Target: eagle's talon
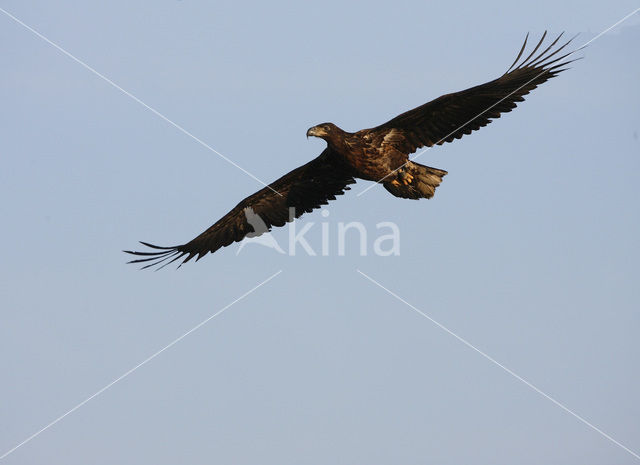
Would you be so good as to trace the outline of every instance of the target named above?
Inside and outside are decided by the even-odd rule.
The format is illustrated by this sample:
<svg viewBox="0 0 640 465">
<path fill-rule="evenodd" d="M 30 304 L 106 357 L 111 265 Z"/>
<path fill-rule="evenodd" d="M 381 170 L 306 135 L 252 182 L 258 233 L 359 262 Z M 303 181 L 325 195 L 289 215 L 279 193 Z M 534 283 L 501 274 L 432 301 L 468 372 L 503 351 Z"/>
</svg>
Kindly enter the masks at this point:
<svg viewBox="0 0 640 465">
<path fill-rule="evenodd" d="M 412 184 L 413 180 L 414 179 L 412 175 L 408 173 L 405 173 L 402 180 L 403 182 L 403 184 L 408 185 Z"/>
</svg>

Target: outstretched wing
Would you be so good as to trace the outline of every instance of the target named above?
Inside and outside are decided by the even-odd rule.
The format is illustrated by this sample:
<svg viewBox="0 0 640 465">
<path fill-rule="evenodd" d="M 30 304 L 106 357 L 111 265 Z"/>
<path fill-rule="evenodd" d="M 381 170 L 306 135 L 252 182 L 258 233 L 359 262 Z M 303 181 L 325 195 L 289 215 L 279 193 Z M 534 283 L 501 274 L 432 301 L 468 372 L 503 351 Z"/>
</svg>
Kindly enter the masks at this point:
<svg viewBox="0 0 640 465">
<path fill-rule="evenodd" d="M 320 156 L 306 164 L 295 169 L 264 188 L 245 199 L 208 229 L 188 243 L 172 247 L 160 247 L 145 242 L 141 244 L 156 250 L 144 252 L 126 251 L 124 252 L 141 257 L 127 263 L 145 263 L 144 269 L 159 264 L 163 266 L 183 258 L 181 265 L 196 257 L 196 261 L 208 253 L 241 240 L 248 235 L 258 235 L 268 231 L 274 226 L 281 226 L 305 213 L 326 204 L 349 189 L 348 185 L 356 182 L 348 168 L 332 149 L 326 148 Z M 259 216 L 261 222 L 257 222 L 255 215 Z M 258 230 L 254 228 L 259 223 Z"/>
<path fill-rule="evenodd" d="M 499 118 L 502 113 L 509 112 L 517 106 L 516 102 L 524 101 L 523 96 L 564 70 L 563 67 L 575 60 L 563 60 L 576 51 L 557 56 L 573 39 L 554 49 L 563 34 L 561 34 L 539 54 L 535 55 L 542 45 L 547 34 L 546 31 L 531 53 L 524 60 L 520 61 L 527 44 L 528 35 L 515 61 L 506 73 L 497 79 L 459 92 L 444 95 L 419 107 L 399 115 L 383 125 L 367 130 L 374 139 L 393 146 L 404 153 L 409 154 L 421 147 L 450 142 L 489 124 L 494 119 Z"/>
</svg>

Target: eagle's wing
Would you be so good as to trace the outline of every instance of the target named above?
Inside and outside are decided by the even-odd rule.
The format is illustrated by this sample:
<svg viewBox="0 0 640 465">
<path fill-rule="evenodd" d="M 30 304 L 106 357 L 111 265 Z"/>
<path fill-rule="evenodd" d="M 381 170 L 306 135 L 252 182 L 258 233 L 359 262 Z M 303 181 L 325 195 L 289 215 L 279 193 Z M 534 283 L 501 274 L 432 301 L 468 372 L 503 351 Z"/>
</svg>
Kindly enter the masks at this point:
<svg viewBox="0 0 640 465">
<path fill-rule="evenodd" d="M 540 41 L 526 58 L 520 61 L 527 44 L 526 39 L 516 59 L 507 72 L 497 79 L 459 92 L 444 95 L 419 107 L 404 113 L 377 127 L 361 131 L 370 133 L 370 137 L 391 145 L 408 155 L 423 146 L 431 147 L 435 144 L 441 145 L 445 142 L 450 142 L 489 124 L 494 119 L 516 107 L 516 103 L 524 100 L 523 96 L 564 70 L 563 67 L 574 60 L 563 60 L 574 52 L 558 55 L 573 39 L 554 49 L 562 34 L 541 52 L 536 55 L 546 36 L 546 31 Z"/>
<path fill-rule="evenodd" d="M 264 188 L 245 199 L 208 229 L 188 243 L 172 247 L 161 247 L 142 242 L 146 246 L 156 250 L 144 252 L 130 251 L 124 252 L 141 257 L 128 263 L 145 263 L 144 268 L 162 264 L 163 266 L 183 258 L 181 264 L 186 263 L 194 257 L 198 260 L 208 253 L 240 240 L 249 235 L 254 236 L 269 231 L 274 226 L 281 226 L 305 213 L 326 204 L 349 189 L 348 185 L 356 182 L 348 168 L 331 149 L 327 148 L 315 159 L 306 164 L 295 169 Z"/>
</svg>

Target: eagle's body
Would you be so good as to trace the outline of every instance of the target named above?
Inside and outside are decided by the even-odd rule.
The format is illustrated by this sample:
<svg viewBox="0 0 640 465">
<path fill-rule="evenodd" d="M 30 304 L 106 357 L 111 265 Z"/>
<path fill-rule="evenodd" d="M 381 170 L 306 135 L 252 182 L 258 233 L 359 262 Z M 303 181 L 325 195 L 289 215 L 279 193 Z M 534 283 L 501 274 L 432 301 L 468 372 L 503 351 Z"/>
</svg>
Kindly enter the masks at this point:
<svg viewBox="0 0 640 465">
<path fill-rule="evenodd" d="M 408 161 L 408 155 L 396 149 L 388 142 L 391 138 L 387 135 L 381 135 L 371 130 L 363 130 L 353 133 L 346 132 L 331 123 L 324 123 L 309 130 L 307 134 L 323 138 L 327 141 L 328 147 L 344 159 L 347 164 L 353 169 L 354 176 L 363 180 L 378 181 L 385 177 Z"/>
<path fill-rule="evenodd" d="M 324 123 L 310 129 L 306 134 L 322 138 L 326 140 L 330 151 L 343 162 L 347 170 L 351 172 L 353 177 L 370 181 L 381 182 L 388 191 L 399 197 L 415 199 L 432 197 L 446 172 L 438 169 L 429 167 L 410 161 L 408 153 L 404 152 L 397 146 L 405 140 L 399 130 L 392 128 L 386 131 L 382 131 L 377 128 L 361 130 L 355 133 L 348 133 L 339 128 L 332 123 Z"/>
<path fill-rule="evenodd" d="M 285 175 L 244 200 L 204 232 L 188 243 L 173 247 L 159 247 L 147 243 L 143 244 L 159 251 L 149 252 L 126 252 L 142 257 L 129 263 L 148 262 L 147 267 L 163 263 L 167 264 L 184 257 L 182 264 L 249 236 L 266 231 L 256 231 L 247 220 L 247 211 L 259 216 L 268 230 L 275 226 L 279 226 L 317 208 L 345 192 L 358 178 L 381 183 L 393 196 L 410 199 L 431 198 L 447 172 L 411 161 L 408 156 L 418 149 L 450 142 L 489 124 L 503 113 L 511 111 L 533 89 L 560 73 L 570 61 L 563 61 L 570 53 L 554 58 L 570 41 L 552 51 L 562 34 L 535 56 L 547 33 L 524 60 L 520 61 L 526 45 L 526 40 L 514 62 L 507 72 L 497 79 L 459 92 L 444 95 L 419 107 L 404 113 L 377 127 L 349 133 L 329 122 L 309 128 L 306 135 L 323 138 L 327 143 L 327 148 L 315 159 Z"/>
</svg>

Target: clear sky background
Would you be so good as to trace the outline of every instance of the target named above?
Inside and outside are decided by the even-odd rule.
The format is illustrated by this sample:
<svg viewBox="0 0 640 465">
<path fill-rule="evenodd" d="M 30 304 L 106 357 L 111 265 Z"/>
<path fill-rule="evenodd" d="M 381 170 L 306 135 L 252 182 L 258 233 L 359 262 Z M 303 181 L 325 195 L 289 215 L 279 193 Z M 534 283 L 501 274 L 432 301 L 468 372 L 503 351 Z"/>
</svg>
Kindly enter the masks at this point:
<svg viewBox="0 0 640 465">
<path fill-rule="evenodd" d="M 3 251 L 0 267 L 0 455 L 7 451 L 276 272 L 277 277 L 2 460 L 6 464 L 425 464 L 632 464 L 640 461 L 355 272 L 359 269 L 631 449 L 640 454 L 640 290 L 640 220 L 638 180 L 640 176 L 640 18 L 638 14 L 591 44 L 574 68 L 536 90 L 518 109 L 469 137 L 429 151 L 419 161 L 450 171 L 433 200 L 397 200 L 379 186 L 357 197 L 369 183 L 361 182 L 328 208 L 328 219 L 317 210 L 297 223 L 315 222 L 308 239 L 319 249 L 320 222 L 329 221 L 332 251 L 329 257 L 287 256 L 251 243 L 237 256 L 237 244 L 179 270 L 137 271 L 122 252 L 143 240 L 168 245 L 185 242 L 202 231 L 260 185 L 0 12 L 0 141 L 0 210 Z M 579 46 L 639 6 L 637 1 L 585 2 L 539 1 L 527 6 L 517 2 L 296 2 L 120 1 L 101 2 L 1 0 L 1 6 L 267 183 L 315 156 L 325 147 L 321 140 L 304 138 L 307 127 L 329 120 L 350 131 L 373 126 L 444 93 L 459 90 L 498 77 L 514 59 L 526 32 L 580 33 Z M 396 257 L 360 256 L 354 234 L 344 257 L 337 256 L 337 223 L 360 220 L 375 238 L 377 222 L 394 221 L 401 230 L 401 254 Z M 286 245 L 288 229 L 274 231 L 275 239 Z"/>
</svg>

